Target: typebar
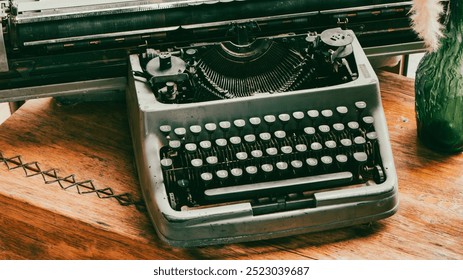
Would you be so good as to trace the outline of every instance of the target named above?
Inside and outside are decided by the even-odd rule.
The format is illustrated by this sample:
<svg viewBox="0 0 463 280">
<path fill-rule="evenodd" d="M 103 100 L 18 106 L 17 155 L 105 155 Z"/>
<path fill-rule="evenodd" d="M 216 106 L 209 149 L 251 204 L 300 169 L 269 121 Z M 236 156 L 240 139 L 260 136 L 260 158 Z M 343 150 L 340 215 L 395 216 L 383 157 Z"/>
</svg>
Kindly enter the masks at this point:
<svg viewBox="0 0 463 280">
<path fill-rule="evenodd" d="M 248 198 L 256 194 L 269 193 L 274 193 L 283 190 L 286 192 L 299 192 L 342 185 L 353 181 L 353 174 L 350 172 L 336 172 L 338 173 L 325 174 L 277 181 L 233 186 L 208 189 L 204 191 L 206 199 L 211 200 L 234 199 L 241 199 Z"/>
</svg>

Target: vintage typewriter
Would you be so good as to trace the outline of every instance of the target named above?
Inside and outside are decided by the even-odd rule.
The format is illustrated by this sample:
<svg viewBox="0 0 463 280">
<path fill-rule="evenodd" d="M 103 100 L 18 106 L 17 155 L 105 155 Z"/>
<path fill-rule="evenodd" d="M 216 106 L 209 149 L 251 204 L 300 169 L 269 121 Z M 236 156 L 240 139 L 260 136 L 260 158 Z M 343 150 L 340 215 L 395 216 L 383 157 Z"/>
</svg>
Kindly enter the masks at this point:
<svg viewBox="0 0 463 280">
<path fill-rule="evenodd" d="M 53 0 L 43 1 L 1 1 L 2 31 L 0 41 L 0 101 L 13 101 L 46 96 L 91 96 L 95 93 L 115 96 L 125 92 L 139 177 L 147 208 L 160 238 L 176 246 L 196 246 L 273 238 L 365 223 L 390 216 L 397 210 L 397 180 L 380 95 L 378 80 L 365 54 L 371 57 L 416 51 L 423 47 L 409 27 L 410 1 L 340 1 L 180 0 L 176 1 L 84 0 L 68 3 Z"/>
</svg>

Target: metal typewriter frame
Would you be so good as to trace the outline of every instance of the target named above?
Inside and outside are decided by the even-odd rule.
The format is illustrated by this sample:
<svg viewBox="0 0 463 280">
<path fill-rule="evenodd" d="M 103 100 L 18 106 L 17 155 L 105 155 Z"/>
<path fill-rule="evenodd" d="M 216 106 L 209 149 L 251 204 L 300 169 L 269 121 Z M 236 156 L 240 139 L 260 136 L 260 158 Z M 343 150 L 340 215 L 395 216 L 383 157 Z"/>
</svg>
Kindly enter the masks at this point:
<svg viewBox="0 0 463 280">
<path fill-rule="evenodd" d="M 397 185 L 397 178 L 391 151 L 385 117 L 383 113 L 378 80 L 358 41 L 354 39 L 354 54 L 359 72 L 359 77 L 354 81 L 340 85 L 268 95 L 186 104 L 163 104 L 157 101 L 148 85 L 133 75 L 133 71 L 141 71 L 138 55 L 130 55 L 129 83 L 126 95 L 138 172 L 142 189 L 149 213 L 155 225 L 156 230 L 161 239 L 175 246 L 185 247 L 266 239 L 343 227 L 370 222 L 393 215 L 398 208 Z M 315 194 L 316 207 L 254 216 L 250 203 L 242 203 L 182 211 L 176 211 L 171 208 L 163 183 L 159 152 L 163 137 L 156 124 L 168 119 L 174 125 L 205 118 L 219 120 L 221 116 L 240 116 L 233 112 L 234 104 L 240 104 L 243 112 L 258 113 L 283 110 L 287 107 L 293 110 L 301 109 L 300 101 L 306 96 L 320 96 L 324 97 L 310 100 L 317 100 L 319 104 L 310 104 L 318 108 L 326 100 L 332 99 L 334 103 L 342 104 L 348 101 L 364 100 L 373 109 L 371 113 L 374 118 L 386 179 L 384 183 L 350 189 L 322 190 Z M 277 101 L 284 96 L 286 104 L 284 109 Z M 211 117 L 211 111 L 216 117 Z"/>
</svg>

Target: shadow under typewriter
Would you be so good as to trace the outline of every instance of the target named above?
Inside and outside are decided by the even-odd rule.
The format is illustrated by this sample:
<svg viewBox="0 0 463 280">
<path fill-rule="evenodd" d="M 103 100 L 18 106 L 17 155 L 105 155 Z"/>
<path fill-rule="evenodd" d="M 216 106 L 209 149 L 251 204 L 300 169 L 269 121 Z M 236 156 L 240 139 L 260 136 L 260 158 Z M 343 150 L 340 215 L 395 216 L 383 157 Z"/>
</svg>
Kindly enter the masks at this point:
<svg viewBox="0 0 463 280">
<path fill-rule="evenodd" d="M 149 212 L 161 239 L 177 246 L 194 246 L 271 238 L 348 226 L 380 219 L 392 215 L 397 209 L 397 180 L 376 76 L 352 31 L 329 29 L 320 34 L 312 33 L 261 38 L 248 42 L 205 43 L 176 48 L 167 52 L 149 50 L 142 55 L 131 55 L 130 60 L 131 71 L 127 96 L 139 176 Z"/>
</svg>

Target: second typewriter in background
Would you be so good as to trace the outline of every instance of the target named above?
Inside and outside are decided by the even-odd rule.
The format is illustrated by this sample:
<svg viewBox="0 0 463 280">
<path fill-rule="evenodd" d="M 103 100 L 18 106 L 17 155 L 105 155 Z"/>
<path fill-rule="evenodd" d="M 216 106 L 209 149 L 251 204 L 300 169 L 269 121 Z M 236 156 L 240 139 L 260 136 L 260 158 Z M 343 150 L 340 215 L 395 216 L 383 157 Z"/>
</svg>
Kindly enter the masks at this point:
<svg viewBox="0 0 463 280">
<path fill-rule="evenodd" d="M 259 37 L 250 36 L 253 29 L 259 28 L 257 22 L 248 21 L 229 24 L 235 37 L 229 41 L 203 42 L 172 46 L 163 50 L 148 49 L 144 54 L 130 56 L 129 88 L 127 95 L 140 179 L 149 212 L 162 239 L 176 246 L 193 246 L 272 238 L 341 227 L 378 220 L 392 215 L 397 209 L 397 181 L 379 89 L 378 80 L 353 32 L 339 28 L 328 29 L 320 33 L 310 32 L 275 34 Z"/>
</svg>

